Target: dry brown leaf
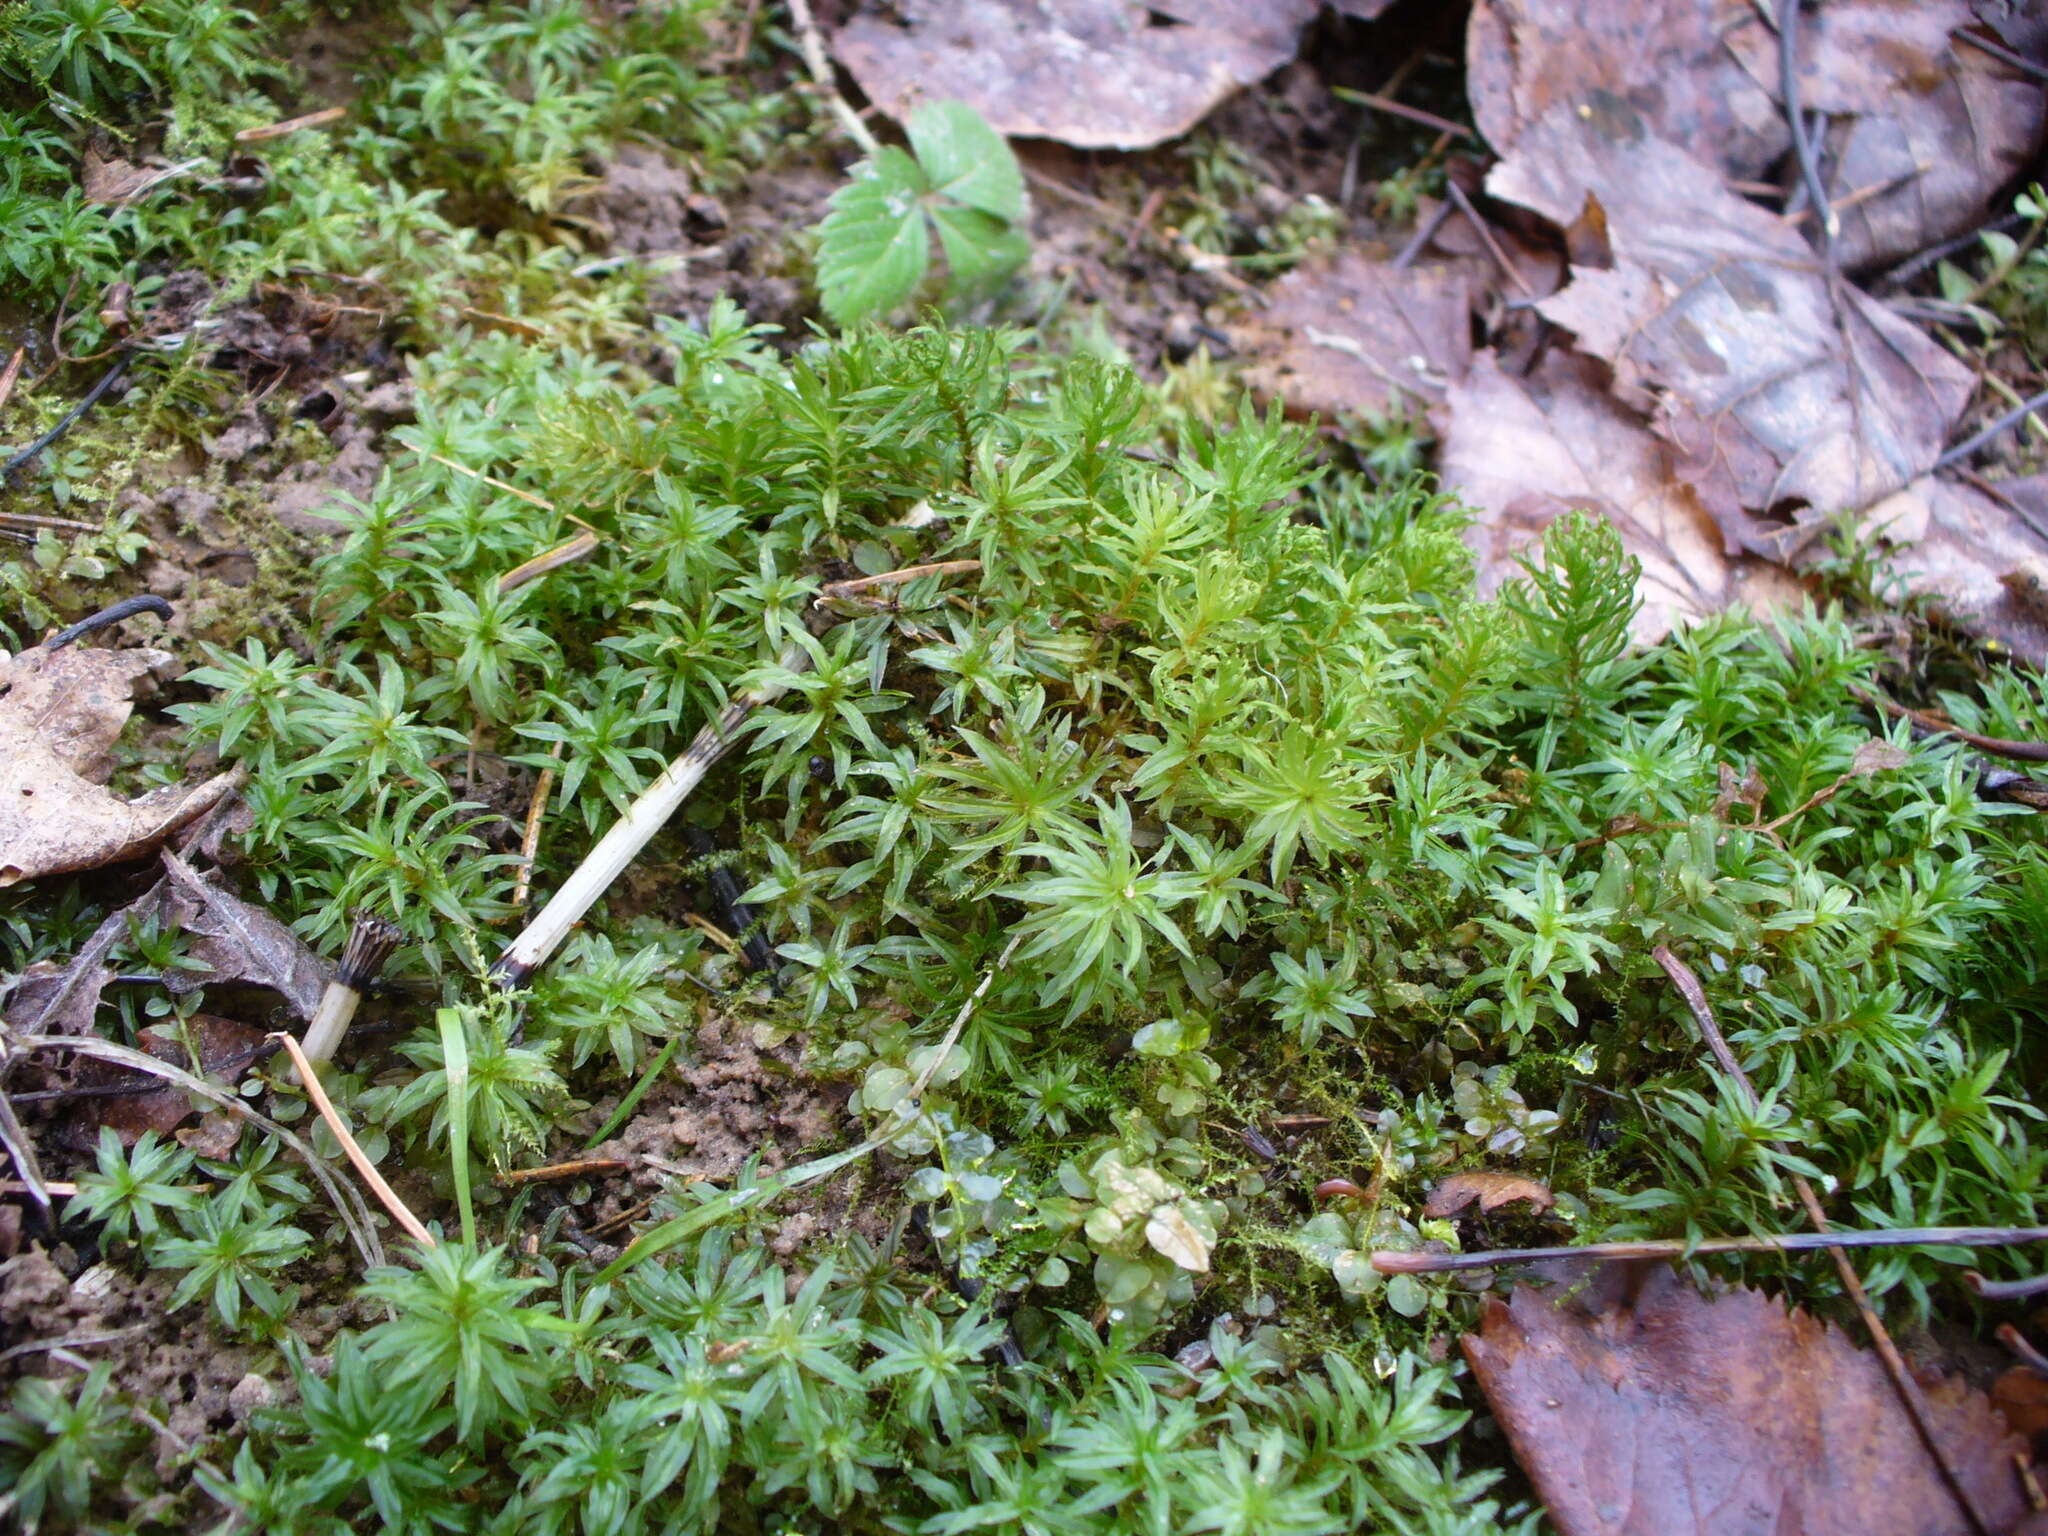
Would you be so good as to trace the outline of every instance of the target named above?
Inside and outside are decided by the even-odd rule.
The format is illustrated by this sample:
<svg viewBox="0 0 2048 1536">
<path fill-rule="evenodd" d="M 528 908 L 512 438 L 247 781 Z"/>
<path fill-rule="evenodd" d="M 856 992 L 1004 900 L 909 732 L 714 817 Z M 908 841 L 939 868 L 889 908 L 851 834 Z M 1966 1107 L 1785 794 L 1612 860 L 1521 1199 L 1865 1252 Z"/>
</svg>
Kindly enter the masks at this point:
<svg viewBox="0 0 2048 1536">
<path fill-rule="evenodd" d="M 1908 752 L 1883 739 L 1873 738 L 1859 745 L 1854 754 L 1846 777 L 1854 779 L 1905 767 L 1911 760 Z"/>
<path fill-rule="evenodd" d="M 175 992 L 222 984 L 248 984 L 279 992 L 302 1022 L 311 1020 L 326 985 L 325 969 L 314 954 L 292 931 L 270 913 L 244 902 L 196 872 L 176 854 L 166 849 L 162 857 L 170 877 L 174 905 L 170 920 L 194 939 L 188 954 L 208 967 L 207 971 L 178 973 L 169 979 Z"/>
<path fill-rule="evenodd" d="M 159 1082 L 133 1093 L 82 1098 L 75 1105 L 65 1132 L 67 1141 L 75 1147 L 91 1147 L 101 1126 L 113 1129 L 124 1145 L 131 1145 L 147 1130 L 166 1136 L 200 1111 L 186 1090 Z M 232 1085 L 258 1057 L 266 1037 L 264 1031 L 223 1017 L 199 1012 L 185 1022 L 203 1075 Z M 138 1045 L 153 1058 L 190 1070 L 191 1058 L 177 1031 L 169 1025 L 154 1025 L 137 1032 Z M 90 1060 L 79 1069 L 80 1087 L 97 1087 L 124 1084 L 136 1076 L 130 1069 Z"/>
<path fill-rule="evenodd" d="M 1473 1170 L 1449 1175 L 1429 1192 L 1424 1205 L 1424 1215 L 1434 1218 L 1449 1217 L 1477 1201 L 1481 1212 L 1489 1212 L 1509 1204 L 1525 1202 L 1539 1213 L 1555 1205 L 1555 1195 L 1544 1184 L 1519 1175 L 1483 1170 Z"/>
<path fill-rule="evenodd" d="M 1798 68 L 1802 108 L 1828 115 L 1824 177 L 1831 202 L 1841 205 L 1837 257 L 1850 270 L 1898 259 L 1984 222 L 1995 194 L 2022 173 L 2041 147 L 2047 123 L 2042 85 L 1980 49 L 1955 41 L 1955 33 L 1978 22 L 1967 0 L 1832 0 L 1802 12 Z M 1730 27 L 1721 40 L 1763 90 L 1780 100 L 1779 42 L 1776 33 L 1753 13 L 1747 24 Z M 2025 34 L 2007 40 L 2026 44 Z"/>
<path fill-rule="evenodd" d="M 1082 148 L 1140 149 L 1183 134 L 1229 96 L 1292 60 L 1303 29 L 1320 8 L 1320 0 L 1025 0 L 900 0 L 853 16 L 832 39 L 833 51 L 875 105 L 901 121 L 924 100 L 957 99 L 972 105 L 1000 134 L 1053 139 Z"/>
<path fill-rule="evenodd" d="M 1333 419 L 1341 413 L 1384 413 L 1391 406 L 1414 410 L 1441 398 L 1447 384 L 1464 379 L 1472 354 L 1468 283 L 1462 275 L 1434 269 L 1399 269 L 1346 249 L 1331 260 L 1297 268 L 1272 285 L 1267 306 L 1233 330 L 1232 345 L 1251 360 L 1243 377 L 1260 399 L 1281 398 L 1295 414 Z"/>
<path fill-rule="evenodd" d="M 1969 486 L 1925 476 L 1872 508 L 1865 520 L 1869 527 L 1899 548 L 1893 565 L 1915 591 L 1939 595 L 1950 619 L 1972 632 L 1999 641 L 2031 666 L 2048 665 L 2048 544 L 2040 520 L 2029 515 L 2025 481 L 1998 486 L 1998 498 Z"/>
<path fill-rule="evenodd" d="M 1851 270 L 1902 256 L 1981 223 L 1993 198 L 2039 152 L 2047 122 L 2041 85 L 1984 52 L 1955 40 L 1957 31 L 1975 25 L 2021 53 L 2038 53 L 2040 23 L 1985 4 L 1981 23 L 1967 0 L 1831 0 L 1803 8 L 1798 42 L 1801 106 L 1829 117 L 1822 165 L 1831 202 L 1841 205 L 1837 257 Z M 1659 135 L 1731 178 L 1754 179 L 1783 161 L 1792 144 L 1782 105 L 1777 31 L 1748 0 L 1483 0 L 1474 7 L 1467 39 L 1470 91 L 1476 122 L 1503 155 L 1551 109 L 1621 98 Z"/>
<path fill-rule="evenodd" d="M 1611 97 L 1598 108 L 1558 109 L 1525 131 L 1514 154 L 1488 177 L 1493 193 L 1568 226 L 1593 202 L 1603 211 L 1614 261 L 1609 269 L 1575 266 L 1570 286 L 1539 306 L 1547 317 L 1577 334 L 1581 348 L 1614 366 L 1616 395 L 1650 415 L 1653 425 L 1678 451 L 1677 471 L 1697 492 L 1733 547 L 1789 561 L 1817 536 L 1833 513 L 1860 511 L 1930 470 L 1974 386 L 1969 372 L 1931 340 L 1846 283 L 1830 280 L 1800 236 L 1782 221 L 1726 189 L 1716 172 L 1655 135 L 1629 105 Z M 1794 514 L 1791 527 L 1756 515 Z"/>
<path fill-rule="evenodd" d="M 130 801 L 101 786 L 110 768 L 107 754 L 132 709 L 129 692 L 136 678 L 171 659 L 158 650 L 100 651 L 71 647 L 52 652 L 37 647 L 0 664 L 0 885 L 92 868 L 141 856 L 218 803 L 239 782 L 236 773 L 223 774 L 201 784 L 160 788 Z"/>
<path fill-rule="evenodd" d="M 2026 1365 L 2014 1365 L 2001 1374 L 1990 1390 L 1991 1400 L 2013 1433 L 2035 1442 L 2048 1433 L 2048 1378 Z"/>
<path fill-rule="evenodd" d="M 1665 138 L 1694 147 L 1739 178 L 1754 178 L 1782 156 L 1791 143 L 1780 105 L 1719 43 L 1724 33 L 1755 20 L 1750 0 L 1479 0 L 1472 9 L 1467 38 L 1468 92 L 1476 123 L 1495 151 L 1505 156 L 1516 147 L 1524 131 L 1559 105 L 1578 105 L 1596 90 L 1623 97 Z"/>
<path fill-rule="evenodd" d="M 1730 764 L 1723 762 L 1717 764 L 1718 790 L 1710 811 L 1718 820 L 1731 821 L 1730 813 L 1735 805 L 1744 805 L 1750 812 L 1749 821 L 1753 823 L 1762 819 L 1762 809 L 1769 788 L 1754 763 L 1748 764 L 1739 780 Z"/>
<path fill-rule="evenodd" d="M 195 159 L 171 166 L 143 166 L 115 157 L 103 157 L 90 146 L 85 153 L 81 173 L 81 189 L 87 202 L 118 205 L 134 202 L 159 185 L 184 175 L 205 162 Z"/>
<path fill-rule="evenodd" d="M 1585 508 L 1606 518 L 1643 565 L 1637 593 L 1643 602 L 1632 632 L 1648 644 L 1675 626 L 1738 604 L 1763 613 L 1797 599 L 1799 588 L 1783 572 L 1756 561 L 1729 559 L 1713 524 L 1687 486 L 1674 476 L 1671 451 L 1607 393 L 1599 366 L 1588 359 L 1552 351 L 1528 379 L 1509 378 L 1488 352 L 1477 355 L 1467 381 L 1450 389 L 1437 417 L 1441 442 L 1439 471 L 1445 486 L 1481 514 L 1466 533 L 1476 552 L 1480 592 L 1486 596 L 1520 572 L 1516 557 L 1539 545 L 1546 525 L 1570 509 Z"/>
<path fill-rule="evenodd" d="M 1957 1536 L 1969 1528 L 1878 1359 L 1832 1327 L 1747 1289 L 1704 1300 L 1664 1265 L 1609 1265 L 1578 1288 L 1518 1286 L 1509 1302 L 1490 1300 L 1480 1331 L 1461 1342 L 1489 1404 L 1562 1536 Z M 2011 1456 L 2020 1449 L 1983 1395 L 1952 1379 L 1926 1387 L 1936 1433 L 1999 1536 L 2016 1536 L 2030 1514 Z"/>
</svg>

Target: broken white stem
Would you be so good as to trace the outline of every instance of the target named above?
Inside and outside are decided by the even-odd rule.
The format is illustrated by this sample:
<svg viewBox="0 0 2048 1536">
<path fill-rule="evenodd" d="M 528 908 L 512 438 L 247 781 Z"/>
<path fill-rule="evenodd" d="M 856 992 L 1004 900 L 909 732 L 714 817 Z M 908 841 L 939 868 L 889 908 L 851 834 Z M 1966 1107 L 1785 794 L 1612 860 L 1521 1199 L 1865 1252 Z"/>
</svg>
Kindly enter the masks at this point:
<svg viewBox="0 0 2048 1536">
<path fill-rule="evenodd" d="M 736 730 L 754 710 L 777 699 L 787 690 L 781 686 L 766 686 L 734 698 L 627 810 L 492 966 L 493 975 L 508 989 L 520 988 L 551 955 L 681 805 L 709 771 L 734 744 Z M 786 648 L 776 663 L 784 672 L 799 673 L 810 668 L 810 653 L 795 645 Z"/>
<path fill-rule="evenodd" d="M 353 913 L 353 927 L 334 978 L 329 981 L 304 1032 L 302 1047 L 305 1058 L 317 1064 L 330 1060 L 352 1021 L 366 989 L 375 981 L 403 936 L 395 924 L 360 909 Z"/>
<path fill-rule="evenodd" d="M 840 94 L 827 57 L 823 39 L 807 0 L 789 0 L 789 8 L 804 60 L 812 78 L 850 138 L 871 160 L 879 156 L 882 147 L 872 132 Z"/>
</svg>

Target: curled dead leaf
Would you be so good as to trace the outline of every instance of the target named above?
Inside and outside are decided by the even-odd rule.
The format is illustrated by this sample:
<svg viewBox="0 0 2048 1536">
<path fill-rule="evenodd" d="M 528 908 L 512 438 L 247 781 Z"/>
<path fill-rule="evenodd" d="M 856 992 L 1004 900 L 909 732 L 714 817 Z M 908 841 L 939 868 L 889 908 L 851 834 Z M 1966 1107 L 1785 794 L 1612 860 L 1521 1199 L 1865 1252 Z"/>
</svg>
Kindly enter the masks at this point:
<svg viewBox="0 0 2048 1536">
<path fill-rule="evenodd" d="M 144 649 L 108 651 L 72 647 L 52 651 L 36 648 L 6 659 L 0 672 L 0 828 L 0 888 L 33 878 L 94 868 L 142 856 L 222 801 L 241 781 L 238 770 L 195 785 L 166 786 L 129 801 L 103 786 L 111 768 L 110 750 L 131 713 L 134 682 L 171 660 L 166 653 Z"/>
<path fill-rule="evenodd" d="M 1477 1202 L 1481 1212 L 1489 1212 L 1510 1204 L 1525 1202 L 1536 1212 L 1546 1211 L 1555 1204 L 1555 1196 L 1546 1185 L 1519 1175 L 1484 1170 L 1454 1173 L 1438 1183 L 1426 1197 L 1424 1215 L 1434 1218 L 1448 1217 Z"/>
<path fill-rule="evenodd" d="M 900 121 L 925 100 L 955 99 L 967 102 L 1004 135 L 1049 138 L 1081 148 L 1141 149 L 1183 134 L 1231 94 L 1290 62 L 1321 0 L 1036 0 L 899 0 L 854 15 L 832 39 L 833 52 L 875 104 Z"/>
<path fill-rule="evenodd" d="M 1879 1360 L 1829 1325 L 1748 1289 L 1705 1300 L 1663 1264 L 1611 1265 L 1597 1269 L 1584 1284 L 1548 1289 L 1518 1286 L 1509 1301 L 1490 1300 L 1479 1333 L 1464 1336 L 1463 1349 L 1491 1408 L 1562 1536 L 1680 1536 L 1770 1532 L 1796 1536 L 1855 1531 L 1861 1536 L 1928 1536 L 1968 1528 Z M 1946 1379 L 1926 1388 L 1936 1432 L 1996 1534 L 2014 1536 L 2031 1516 L 2012 1455 L 2021 1449 L 1982 1394 Z"/>
<path fill-rule="evenodd" d="M 1234 349 L 1251 360 L 1244 381 L 1262 399 L 1282 399 L 1291 413 L 1333 419 L 1341 414 L 1416 409 L 1440 398 L 1448 385 L 1464 379 L 1472 358 L 1469 284 L 1463 274 L 1437 269 L 1397 268 L 1347 250 L 1328 260 L 1295 268 L 1271 287 L 1268 305 L 1232 331 Z"/>
<path fill-rule="evenodd" d="M 1642 603 L 1632 631 L 1638 640 L 1653 643 L 1675 626 L 1736 605 L 1763 613 L 1799 601 L 1800 587 L 1784 573 L 1761 562 L 1727 556 L 1712 520 L 1675 472 L 1670 451 L 1608 393 L 1597 365 L 1583 358 L 1552 351 L 1526 379 L 1509 377 L 1489 352 L 1477 356 L 1467 381 L 1450 389 L 1436 416 L 1441 442 L 1439 470 L 1445 485 L 1480 514 L 1465 534 L 1476 553 L 1479 592 L 1487 596 L 1521 572 L 1516 558 L 1536 548 L 1548 523 L 1578 507 L 1609 520 L 1642 567 L 1637 590 Z"/>
<path fill-rule="evenodd" d="M 1717 171 L 1660 137 L 1627 101 L 1607 96 L 1581 108 L 1557 108 L 1524 131 L 1512 156 L 1489 174 L 1490 191 L 1567 226 L 1592 202 L 1603 210 L 1611 246 L 1610 267 L 1574 266 L 1569 286 L 1538 306 L 1543 315 L 1576 334 L 1580 349 L 1612 365 L 1614 395 L 1647 415 L 1655 432 L 1674 447 L 1676 472 L 1720 526 L 1727 543 L 1788 562 L 1811 544 L 1840 512 L 1859 512 L 1931 470 L 1974 386 L 1969 372 L 1948 353 L 1885 307 L 1827 273 L 1795 228 L 1728 189 Z"/>
</svg>

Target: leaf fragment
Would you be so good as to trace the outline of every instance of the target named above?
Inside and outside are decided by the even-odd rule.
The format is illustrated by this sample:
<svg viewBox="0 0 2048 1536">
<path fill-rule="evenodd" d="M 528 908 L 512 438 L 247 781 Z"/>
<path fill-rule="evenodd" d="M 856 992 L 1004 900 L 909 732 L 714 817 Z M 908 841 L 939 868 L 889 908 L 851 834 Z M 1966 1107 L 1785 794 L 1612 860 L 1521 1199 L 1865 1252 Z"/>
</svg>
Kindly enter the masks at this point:
<svg viewBox="0 0 2048 1536">
<path fill-rule="evenodd" d="M 1525 1202 L 1536 1212 L 1547 1210 L 1555 1204 L 1555 1195 L 1543 1183 L 1518 1175 L 1490 1170 L 1472 1170 L 1453 1174 L 1438 1183 L 1426 1197 L 1424 1215 L 1434 1218 L 1448 1217 L 1477 1202 L 1481 1212 L 1489 1212 L 1517 1202 Z"/>
</svg>

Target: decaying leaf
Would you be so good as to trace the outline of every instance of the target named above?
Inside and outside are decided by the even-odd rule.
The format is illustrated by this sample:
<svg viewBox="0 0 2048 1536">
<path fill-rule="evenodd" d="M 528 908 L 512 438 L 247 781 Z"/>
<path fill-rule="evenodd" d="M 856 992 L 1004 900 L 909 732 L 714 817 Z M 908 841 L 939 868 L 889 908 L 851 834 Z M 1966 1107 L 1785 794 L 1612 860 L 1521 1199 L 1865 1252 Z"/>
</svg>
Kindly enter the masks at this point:
<svg viewBox="0 0 2048 1536">
<path fill-rule="evenodd" d="M 1654 134 L 1627 103 L 1610 99 L 1597 109 L 1559 109 L 1529 128 L 1515 154 L 1488 177 L 1492 192 L 1561 223 L 1575 221 L 1590 201 L 1604 211 L 1615 262 L 1608 268 L 1575 267 L 1570 287 L 1541 304 L 1543 314 L 1579 336 L 1579 346 L 1614 366 L 1614 392 L 1646 415 L 1677 452 L 1677 474 L 1691 484 L 1733 548 L 1790 560 L 1839 512 L 1859 512 L 1930 470 L 1971 392 L 1968 370 L 1887 308 L 1828 275 L 1795 230 L 1727 189 L 1711 169 Z"/>
<path fill-rule="evenodd" d="M 1896 258 L 1982 223 L 1994 196 L 2025 169 L 2047 128 L 2041 84 L 1957 37 L 1974 27 L 2024 55 L 2035 51 L 2042 23 L 2005 7 L 1957 0 L 1831 0 L 1802 8 L 1798 46 L 1801 106 L 1828 120 L 1821 162 L 1830 200 L 1839 206 L 1838 259 L 1851 270 Z M 1469 86 L 1476 122 L 1495 149 L 1506 155 L 1549 110 L 1623 99 L 1655 133 L 1730 178 L 1753 180 L 1783 161 L 1792 144 L 1781 95 L 1778 35 L 1764 8 L 1740 0 L 1483 0 L 1475 5 L 1468 33 Z"/>
<path fill-rule="evenodd" d="M 1184 1270 L 1199 1273 L 1208 1271 L 1211 1240 L 1203 1235 L 1178 1207 L 1163 1204 L 1154 1210 L 1147 1221 L 1144 1234 L 1149 1245 Z"/>
<path fill-rule="evenodd" d="M 856 14 L 834 35 L 832 49 L 874 104 L 901 121 L 923 101 L 950 98 L 966 101 L 1004 135 L 1050 138 L 1083 148 L 1140 149 L 1185 133 L 1228 96 L 1288 63 L 1321 0 L 1049 0 L 900 0 Z"/>
<path fill-rule="evenodd" d="M 180 972 L 170 979 L 174 990 L 185 991 L 223 983 L 238 983 L 268 988 L 279 993 L 302 1022 L 311 1020 L 326 985 L 325 969 L 312 951 L 275 916 L 245 902 L 193 870 L 180 856 L 166 849 L 162 858 L 170 879 L 175 907 L 170 920 L 193 938 L 188 954 L 205 965 L 206 971 Z"/>
<path fill-rule="evenodd" d="M 1542 529 L 1574 507 L 1596 512 L 1611 522 L 1642 565 L 1635 636 L 1646 643 L 1661 637 L 1674 626 L 1737 604 L 1764 612 L 1797 598 L 1798 588 L 1782 571 L 1756 561 L 1728 558 L 1714 525 L 1688 487 L 1675 475 L 1670 451 L 1607 393 L 1597 363 L 1553 351 L 1528 379 L 1508 378 L 1489 353 L 1476 357 L 1469 378 L 1449 391 L 1438 415 L 1441 448 L 1439 470 L 1444 484 L 1483 515 L 1466 531 L 1476 551 L 1480 592 L 1488 595 L 1520 571 L 1515 558 L 1540 543 Z"/>
<path fill-rule="evenodd" d="M 1860 511 L 1930 470 L 1973 387 L 1969 373 L 1934 342 L 1852 287 L 1830 276 L 1794 228 L 1727 189 L 1717 172 L 1652 133 L 1642 116 L 1618 97 L 1555 110 L 1524 131 L 1513 155 L 1488 177 L 1493 193 L 1570 226 L 1593 204 L 1602 211 L 1613 257 L 1610 268 L 1574 266 L 1571 284 L 1539 307 L 1547 317 L 1577 334 L 1581 348 L 1613 365 L 1615 394 L 1644 413 L 1677 453 L 1676 470 L 1718 522 L 1729 545 L 1788 561 L 1814 540 L 1835 513 Z"/>
<path fill-rule="evenodd" d="M 1508 155 L 1526 130 L 1559 105 L 1577 106 L 1597 90 L 1625 98 L 1665 139 L 1690 146 L 1740 178 L 1757 177 L 1789 148 L 1789 134 L 1779 102 L 1721 45 L 1722 36 L 1756 19 L 1750 0 L 1480 0 L 1472 10 L 1467 36 L 1468 92 L 1476 123 L 1497 154 Z"/>
<path fill-rule="evenodd" d="M 1479 1332 L 1461 1342 L 1490 1406 L 1562 1536 L 1836 1536 L 1961 1536 L 1968 1525 L 1877 1358 L 1835 1328 L 1751 1290 L 1737 1290 L 1706 1301 L 1665 1265 L 1606 1265 L 1578 1286 L 1518 1287 L 1509 1302 L 1490 1300 Z M 1999 1536 L 2036 1530 L 2012 1457 L 2021 1448 L 1982 1395 L 1953 1379 L 1926 1385 L 1936 1433 Z"/>
<path fill-rule="evenodd" d="M 1888 741 L 1874 738 L 1861 744 L 1855 751 L 1847 777 L 1858 778 L 1907 766 L 1911 759 L 1907 752 Z"/>
<path fill-rule="evenodd" d="M 124 1145 L 131 1145 L 147 1130 L 167 1135 L 201 1111 L 188 1093 L 174 1086 L 152 1080 L 133 1094 L 94 1095 L 77 1100 L 65 1130 L 66 1140 L 76 1148 L 93 1146 L 102 1125 L 113 1129 Z M 233 1084 L 257 1058 L 267 1036 L 263 1030 L 212 1014 L 198 1013 L 185 1022 L 202 1075 Z M 189 1069 L 193 1061 L 177 1031 L 166 1024 L 141 1029 L 136 1040 L 149 1056 Z M 90 1060 L 80 1066 L 79 1087 L 96 1088 L 126 1084 L 136 1075 L 124 1068 Z"/>
<path fill-rule="evenodd" d="M 1261 398 L 1282 398 L 1291 412 L 1333 420 L 1341 414 L 1422 408 L 1441 397 L 1448 384 L 1464 379 L 1472 357 L 1469 287 L 1464 275 L 1435 269 L 1399 269 L 1348 250 L 1331 260 L 1298 267 L 1272 286 L 1268 307 L 1251 315 L 1231 336 L 1236 351 L 1254 360 L 1245 373 L 1246 384 Z"/>
<path fill-rule="evenodd" d="M 129 689 L 138 677 L 171 660 L 166 653 L 148 650 L 104 651 L 70 647 L 54 651 L 35 648 L 0 662 L 0 887 L 39 877 L 88 869 L 142 856 L 221 801 L 239 781 L 232 771 L 199 784 L 161 788 L 129 801 L 102 786 L 111 766 L 107 755 L 132 709 Z"/>
<path fill-rule="evenodd" d="M 90 1033 L 102 993 L 116 973 L 107 958 L 116 944 L 128 935 L 128 915 L 133 907 L 110 913 L 71 959 L 63 964 L 38 960 L 24 969 L 6 998 L 4 1021 L 21 1035 Z M 144 901 L 153 902 L 162 888 L 161 882 Z"/>
<path fill-rule="evenodd" d="M 2001 1374 L 1990 1390 L 1991 1400 L 2013 1433 L 2036 1443 L 2048 1432 L 2048 1377 L 2024 1365 L 2015 1365 Z"/>
<path fill-rule="evenodd" d="M 1717 763 L 1718 790 L 1711 807 L 1712 815 L 1723 821 L 1732 821 L 1732 809 L 1737 805 L 1745 806 L 1750 813 L 1747 820 L 1754 822 L 1762 819 L 1762 809 L 1769 788 L 1754 763 L 1747 764 L 1739 779 L 1730 763 Z"/>
<path fill-rule="evenodd" d="M 1429 1192 L 1424 1205 L 1424 1215 L 1434 1218 L 1448 1217 L 1477 1202 L 1482 1213 L 1522 1201 L 1539 1213 L 1555 1205 L 1555 1195 L 1544 1184 L 1519 1175 L 1485 1170 L 1474 1170 L 1453 1174 L 1441 1181 Z"/>
<path fill-rule="evenodd" d="M 1990 496 L 1969 485 L 1924 476 L 1871 509 L 1864 522 L 1898 550 L 1893 566 L 1914 590 L 1940 596 L 1949 619 L 1970 631 L 1997 640 L 2030 665 L 2048 665 L 2048 538 L 2022 498 L 2027 484 L 2013 481 Z"/>
<path fill-rule="evenodd" d="M 1969 26 L 2023 47 L 2034 41 L 2039 22 L 2005 16 L 2003 6 L 1973 6 L 1965 0 L 1832 0 L 1803 10 L 1798 54 L 1801 106 L 1827 116 L 1824 174 L 1831 203 L 1840 204 L 1837 257 L 1850 270 L 1900 258 L 1984 222 L 1995 194 L 2020 175 L 2040 149 L 2047 122 L 2043 85 L 1986 52 L 1956 39 Z M 1753 9 L 1749 19 L 1722 34 L 1724 45 L 1774 101 L 1781 100 L 1778 35 Z"/>
</svg>

